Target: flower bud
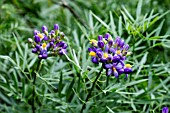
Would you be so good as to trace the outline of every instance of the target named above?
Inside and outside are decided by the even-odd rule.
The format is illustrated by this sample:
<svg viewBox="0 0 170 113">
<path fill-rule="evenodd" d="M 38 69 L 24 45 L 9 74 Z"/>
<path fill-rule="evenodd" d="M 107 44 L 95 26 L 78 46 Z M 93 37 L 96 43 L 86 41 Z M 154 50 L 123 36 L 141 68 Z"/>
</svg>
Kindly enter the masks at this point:
<svg viewBox="0 0 170 113">
<path fill-rule="evenodd" d="M 125 74 L 128 74 L 132 72 L 132 69 L 130 68 L 125 68 L 124 70 Z"/>
<path fill-rule="evenodd" d="M 103 48 L 104 46 L 104 42 L 102 41 L 98 41 L 98 47 Z"/>
<path fill-rule="evenodd" d="M 119 62 L 120 61 L 120 57 L 118 55 L 114 55 L 112 60 L 114 61 L 112 62 Z"/>
<path fill-rule="evenodd" d="M 34 30 L 34 35 L 38 35 L 36 34 L 41 33 L 37 30 Z"/>
<path fill-rule="evenodd" d="M 48 37 L 45 35 L 43 39 L 43 40 L 48 41 Z"/>
<path fill-rule="evenodd" d="M 51 30 L 50 35 L 51 33 L 51 37 L 55 37 L 55 31 L 53 30 Z"/>
<path fill-rule="evenodd" d="M 45 59 L 49 56 L 47 54 L 42 54 L 42 59 Z"/>
<path fill-rule="evenodd" d="M 113 45 L 113 40 L 109 40 L 108 43 L 110 47 Z"/>
<path fill-rule="evenodd" d="M 60 55 L 62 55 L 66 53 L 66 49 L 61 49 L 59 52 Z"/>
<path fill-rule="evenodd" d="M 110 36 L 109 32 L 108 34 L 107 32 L 104 37 L 107 41 L 108 40 Z"/>
<path fill-rule="evenodd" d="M 34 41 L 30 38 L 28 38 L 28 42 L 32 43 Z"/>
<path fill-rule="evenodd" d="M 42 32 L 44 33 L 48 31 L 47 27 L 46 26 L 42 26 Z"/>
<path fill-rule="evenodd" d="M 127 51 L 128 51 L 129 47 L 129 45 L 127 44 L 123 46 L 123 49 Z"/>
<path fill-rule="evenodd" d="M 104 36 L 100 35 L 98 37 L 98 41 L 102 41 L 103 37 Z"/>
<path fill-rule="evenodd" d="M 37 35 L 34 36 L 34 40 L 37 44 L 38 43 L 41 41 L 39 36 Z"/>
<path fill-rule="evenodd" d="M 102 56 L 102 52 L 98 51 L 96 52 L 98 53 L 96 53 L 99 58 L 103 57 Z"/>
<path fill-rule="evenodd" d="M 121 40 L 119 36 L 117 36 L 115 42 L 115 44 L 119 45 L 119 44 Z"/>
<path fill-rule="evenodd" d="M 120 68 L 122 69 L 117 70 L 119 74 L 119 75 L 124 73 L 124 69 Z"/>
<path fill-rule="evenodd" d="M 119 46 L 122 48 L 124 45 L 124 40 L 120 40 Z"/>
<path fill-rule="evenodd" d="M 60 38 L 63 39 L 65 35 L 63 32 L 60 32 Z"/>
<path fill-rule="evenodd" d="M 92 57 L 92 59 L 91 59 L 93 63 L 98 64 L 98 58 L 96 57 Z"/>
<path fill-rule="evenodd" d="M 33 48 L 32 51 L 32 53 L 37 53 L 38 49 L 37 51 L 37 48 Z"/>
<path fill-rule="evenodd" d="M 54 24 L 54 30 L 59 30 L 59 25 L 58 24 Z"/>
<path fill-rule="evenodd" d="M 67 44 L 65 42 L 62 48 L 65 49 L 67 48 Z"/>
</svg>

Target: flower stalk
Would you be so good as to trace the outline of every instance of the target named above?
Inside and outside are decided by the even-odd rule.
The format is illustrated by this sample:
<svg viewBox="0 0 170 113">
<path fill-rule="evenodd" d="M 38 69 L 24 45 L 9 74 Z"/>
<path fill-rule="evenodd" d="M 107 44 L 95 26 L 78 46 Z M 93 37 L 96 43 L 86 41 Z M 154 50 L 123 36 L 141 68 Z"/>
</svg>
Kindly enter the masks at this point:
<svg viewBox="0 0 170 113">
<path fill-rule="evenodd" d="M 83 109 L 84 110 L 86 106 L 86 102 L 88 101 L 91 96 L 91 94 L 94 88 L 96 83 L 98 80 L 100 76 L 102 71 L 103 71 L 103 66 L 102 66 L 99 73 L 98 74 L 92 85 L 92 86 L 86 98 L 84 103 L 83 104 L 82 109 L 81 107 L 81 112 L 79 113 L 83 113 Z"/>
<path fill-rule="evenodd" d="M 36 73 L 37 71 L 38 72 L 40 68 L 41 62 L 42 59 L 38 59 L 37 67 L 36 68 L 36 72 L 34 74 L 33 79 L 33 89 L 32 96 L 33 94 L 32 99 L 32 113 L 35 113 L 36 108 L 35 107 L 35 89 L 36 77 Z"/>
<path fill-rule="evenodd" d="M 126 57 L 132 53 L 127 51 L 130 49 L 128 48 L 130 48 L 128 44 L 124 43 L 126 42 L 118 36 L 117 36 L 114 41 L 112 37 L 109 33 L 106 33 L 104 36 L 100 35 L 98 35 L 98 40 L 92 39 L 90 41 L 90 45 L 91 43 L 92 47 L 88 48 L 89 54 L 91 57 L 91 61 L 96 64 L 102 63 L 102 67 L 98 75 L 93 83 L 92 87 L 85 101 L 85 102 L 82 107 L 81 112 L 82 113 L 86 106 L 86 103 L 91 96 L 92 91 L 97 81 L 100 76 L 103 69 L 107 70 L 106 71 L 107 78 L 106 85 L 107 86 L 109 82 L 109 76 L 115 76 L 117 79 L 118 80 L 120 75 L 123 74 L 125 74 L 126 79 L 127 78 L 129 73 L 133 72 L 132 71 L 132 67 L 130 64 L 126 64 Z"/>
<path fill-rule="evenodd" d="M 32 45 L 32 53 L 37 54 L 38 58 L 38 61 L 36 70 L 34 71 L 33 78 L 33 88 L 31 105 L 32 107 L 32 112 L 35 113 L 36 108 L 35 107 L 35 102 L 36 98 L 35 92 L 36 74 L 37 73 L 38 73 L 42 59 L 46 59 L 51 56 L 63 55 L 67 53 L 66 48 L 67 50 L 67 44 L 63 41 L 65 37 L 65 34 L 59 30 L 59 26 L 58 24 L 54 24 L 53 29 L 50 31 L 49 31 L 47 26 L 42 26 L 42 27 L 41 31 L 36 30 L 35 28 L 34 33 L 34 34 L 33 38 L 28 38 L 28 42 Z"/>
</svg>

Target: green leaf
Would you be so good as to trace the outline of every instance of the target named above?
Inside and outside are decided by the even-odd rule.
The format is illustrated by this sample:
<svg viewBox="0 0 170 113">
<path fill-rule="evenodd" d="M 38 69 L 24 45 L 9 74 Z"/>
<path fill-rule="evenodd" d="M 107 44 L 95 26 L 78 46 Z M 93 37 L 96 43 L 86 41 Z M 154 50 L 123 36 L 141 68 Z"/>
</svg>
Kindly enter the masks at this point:
<svg viewBox="0 0 170 113">
<path fill-rule="evenodd" d="M 9 60 L 13 65 L 17 65 L 13 59 L 12 59 L 8 56 L 0 55 L 0 58 L 5 60 Z"/>
<path fill-rule="evenodd" d="M 119 25 L 118 30 L 119 36 L 121 37 L 123 32 L 122 27 L 122 16 L 120 16 L 119 19 L 119 23 L 118 27 Z"/>
<path fill-rule="evenodd" d="M 61 72 L 59 84 L 58 88 L 59 96 L 60 97 L 61 97 L 61 93 L 63 86 L 62 82 L 63 84 L 63 77 L 62 72 Z"/>
<path fill-rule="evenodd" d="M 0 92 L 0 98 L 4 101 L 10 105 L 12 105 L 12 103 L 7 96 L 6 96 Z"/>
<path fill-rule="evenodd" d="M 23 52 L 17 38 L 16 37 L 14 33 L 13 34 L 14 38 L 16 42 L 17 47 L 21 56 L 23 56 Z"/>
<path fill-rule="evenodd" d="M 122 6 L 122 7 L 129 19 L 133 22 L 135 21 L 131 14 L 130 14 L 124 6 Z"/>
<path fill-rule="evenodd" d="M 136 12 L 136 21 L 138 22 L 140 17 L 142 8 L 142 4 L 143 0 L 139 0 Z"/>
<path fill-rule="evenodd" d="M 66 94 L 66 99 L 68 102 L 71 97 L 72 95 L 73 97 L 73 89 L 72 91 L 75 81 L 73 77 L 72 81 L 67 89 Z"/>
<path fill-rule="evenodd" d="M 143 80 L 133 81 L 124 85 L 125 87 L 129 87 L 135 85 L 136 85 L 143 82 L 148 81 L 148 79 L 141 79 Z M 120 90 L 123 90 L 125 88 L 120 88 Z"/>
<path fill-rule="evenodd" d="M 106 106 L 106 107 L 109 111 L 110 113 L 114 113 L 111 109 L 110 107 Z"/>
<path fill-rule="evenodd" d="M 114 21 L 113 16 L 110 10 L 110 19 L 111 29 L 112 31 L 114 36 L 117 36 L 116 27 Z"/>
<path fill-rule="evenodd" d="M 143 67 L 143 66 L 147 60 L 148 52 L 146 52 L 142 58 L 139 64 L 139 67 L 137 73 L 136 72 L 135 78 L 137 78 L 140 72 Z"/>
<path fill-rule="evenodd" d="M 91 11 L 90 12 L 91 14 L 104 26 L 108 29 L 110 29 L 110 27 L 102 20 Z"/>
</svg>

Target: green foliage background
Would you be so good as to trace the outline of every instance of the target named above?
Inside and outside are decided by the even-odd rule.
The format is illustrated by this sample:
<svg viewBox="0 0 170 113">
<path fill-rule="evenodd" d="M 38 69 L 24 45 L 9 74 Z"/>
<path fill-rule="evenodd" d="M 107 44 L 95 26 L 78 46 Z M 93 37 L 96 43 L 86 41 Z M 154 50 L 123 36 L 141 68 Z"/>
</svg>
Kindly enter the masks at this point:
<svg viewBox="0 0 170 113">
<path fill-rule="evenodd" d="M 133 72 L 125 81 L 123 74 L 118 81 L 115 77 L 106 77 L 104 70 L 93 92 L 93 95 L 87 103 L 84 113 L 104 113 L 108 112 L 113 113 L 129 113 L 133 112 L 146 113 L 159 113 L 164 106 L 170 107 L 170 42 L 170 0 L 94 0 L 64 0 L 60 1 L 54 0 L 1 0 L 0 3 L 0 86 L 0 112 L 4 113 L 27 113 L 31 112 L 32 82 L 32 74 L 36 68 L 37 58 L 32 52 L 26 39 L 33 36 L 33 30 L 36 29 L 40 30 L 42 25 L 46 25 L 50 29 L 52 29 L 54 24 L 56 23 L 60 25 L 60 30 L 64 32 L 67 36 L 66 41 L 69 46 L 67 56 L 57 57 L 53 57 L 43 60 L 41 69 L 37 75 L 36 88 L 36 112 L 49 113 L 61 112 L 74 113 L 79 113 L 82 105 L 96 76 L 97 72 L 99 72 L 101 65 L 96 65 L 92 64 L 88 55 L 89 39 L 97 39 L 98 34 L 103 34 L 107 32 L 111 33 L 113 37 L 120 36 L 131 46 L 132 55 L 128 57 L 128 62 L 133 65 Z"/>
</svg>

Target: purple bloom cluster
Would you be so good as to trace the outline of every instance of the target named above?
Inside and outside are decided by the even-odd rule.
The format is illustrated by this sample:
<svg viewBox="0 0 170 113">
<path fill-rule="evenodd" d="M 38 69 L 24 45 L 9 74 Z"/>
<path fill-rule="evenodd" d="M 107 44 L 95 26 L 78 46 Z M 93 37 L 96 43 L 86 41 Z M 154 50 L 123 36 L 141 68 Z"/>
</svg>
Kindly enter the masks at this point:
<svg viewBox="0 0 170 113">
<path fill-rule="evenodd" d="M 33 49 L 32 48 L 32 53 L 38 54 L 38 58 L 42 59 L 46 59 L 47 57 L 53 55 L 51 56 L 59 55 L 57 54 L 62 55 L 66 53 L 67 44 L 63 41 L 61 40 L 64 39 L 64 35 L 65 36 L 63 32 L 59 32 L 59 28 L 58 24 L 54 24 L 54 29 L 49 32 L 48 33 L 48 28 L 46 26 L 42 26 L 42 33 L 39 31 L 38 30 L 34 30 L 34 37 L 33 35 L 34 40 L 33 40 L 30 38 L 28 38 L 28 41 L 32 43 Z"/>
<path fill-rule="evenodd" d="M 169 108 L 168 107 L 164 107 L 163 109 L 162 107 L 162 113 L 169 113 Z"/>
<path fill-rule="evenodd" d="M 114 41 L 109 33 L 106 33 L 104 36 L 100 35 L 98 37 L 98 41 L 93 39 L 89 41 L 92 45 L 92 47 L 88 48 L 89 54 L 89 55 L 93 57 L 91 59 L 93 63 L 98 64 L 100 61 L 103 65 L 103 66 L 106 70 L 106 75 L 108 76 L 113 75 L 117 78 L 122 74 L 124 73 L 126 76 L 127 77 L 129 73 L 133 72 L 130 64 L 125 64 L 126 56 L 130 54 L 130 52 L 128 52 L 129 46 L 128 44 L 125 44 L 124 40 L 120 39 L 120 37 L 116 37 L 116 38 Z"/>
</svg>

